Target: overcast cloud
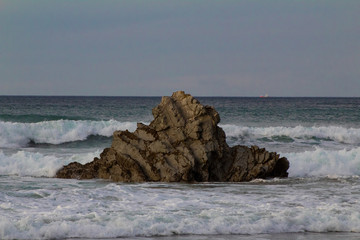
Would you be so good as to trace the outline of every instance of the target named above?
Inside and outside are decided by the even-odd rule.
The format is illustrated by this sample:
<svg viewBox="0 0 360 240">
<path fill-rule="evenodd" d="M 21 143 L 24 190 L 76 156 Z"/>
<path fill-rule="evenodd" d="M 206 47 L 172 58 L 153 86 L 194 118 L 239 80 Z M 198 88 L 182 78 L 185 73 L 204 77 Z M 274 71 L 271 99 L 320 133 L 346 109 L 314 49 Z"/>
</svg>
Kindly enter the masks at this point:
<svg viewBox="0 0 360 240">
<path fill-rule="evenodd" d="M 71 1 L 59 0 L 0 0 L 0 95 L 71 95 L 154 96 L 169 95 L 176 90 L 183 90 L 197 96 L 259 96 L 267 93 L 271 96 L 339 96 L 360 97 L 360 0 L 327 0 L 307 1 L 271 0 L 267 1 L 237 0 L 199 0 L 195 1 L 111 0 L 75 0 Z"/>
</svg>

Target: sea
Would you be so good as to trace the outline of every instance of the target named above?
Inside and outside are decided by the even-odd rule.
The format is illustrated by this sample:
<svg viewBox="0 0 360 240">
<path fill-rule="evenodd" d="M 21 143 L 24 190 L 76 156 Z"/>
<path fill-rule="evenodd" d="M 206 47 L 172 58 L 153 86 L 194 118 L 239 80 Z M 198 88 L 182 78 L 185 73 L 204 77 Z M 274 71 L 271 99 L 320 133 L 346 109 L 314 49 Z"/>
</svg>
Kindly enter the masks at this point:
<svg viewBox="0 0 360 240">
<path fill-rule="evenodd" d="M 50 96 L 0 96 L 0 239 L 121 239 L 144 240 L 211 240 L 336 239 L 360 239 L 360 98 L 213 97 L 197 97 L 202 104 L 214 106 L 221 118 L 219 126 L 223 128 L 230 146 L 239 144 L 249 146 L 254 145 L 278 152 L 290 161 L 289 178 L 257 179 L 250 182 L 232 183 L 220 182 L 190 183 L 165 183 L 159 182 L 137 183 L 122 183 L 96 179 L 91 180 L 59 179 L 54 178 L 56 171 L 64 165 L 76 161 L 84 164 L 99 156 L 103 149 L 111 145 L 112 135 L 115 130 L 135 131 L 137 122 L 148 124 L 153 120 L 152 109 L 161 102 L 161 97 L 92 97 Z"/>
</svg>

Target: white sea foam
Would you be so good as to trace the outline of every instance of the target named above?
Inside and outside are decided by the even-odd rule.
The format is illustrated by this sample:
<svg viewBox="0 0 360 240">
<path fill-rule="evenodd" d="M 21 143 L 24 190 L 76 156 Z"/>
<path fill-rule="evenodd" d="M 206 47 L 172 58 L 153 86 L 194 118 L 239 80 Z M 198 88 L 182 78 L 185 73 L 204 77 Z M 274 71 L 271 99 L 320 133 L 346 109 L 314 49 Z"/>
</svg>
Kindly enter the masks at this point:
<svg viewBox="0 0 360 240">
<path fill-rule="evenodd" d="M 205 184 L 201 185 L 169 184 L 113 184 L 90 182 L 83 184 L 79 182 L 50 179 L 48 184 L 34 180 L 29 180 L 25 183 L 21 183 L 22 190 L 17 192 L 15 196 L 4 191 L 0 197 L 11 204 L 0 205 L 0 239 L 30 239 L 81 238 L 109 238 L 139 236 L 159 236 L 201 234 L 207 235 L 277 233 L 290 232 L 360 232 L 360 209 L 358 199 L 360 189 L 357 185 L 352 188 L 350 194 L 344 183 L 322 191 L 318 188 L 314 189 L 307 187 L 307 183 L 285 186 L 281 184 L 266 185 L 242 184 Z M 35 187 L 41 184 L 41 188 Z"/>
<path fill-rule="evenodd" d="M 83 164 L 92 161 L 94 157 L 99 156 L 100 150 L 94 152 L 75 154 L 71 154 L 51 155 L 35 152 L 25 151 L 21 150 L 10 154 L 6 154 L 2 151 L 0 151 L 0 175 L 15 175 L 24 176 L 47 177 L 53 177 L 58 169 L 67 164 L 74 161 L 79 162 Z"/>
<path fill-rule="evenodd" d="M 296 153 L 285 153 L 280 155 L 286 156 L 290 162 L 289 175 L 294 177 L 317 176 L 347 176 L 360 175 L 360 148 L 356 148 L 348 150 L 345 149 L 341 150 L 326 150 L 321 148 L 317 148 L 313 151 L 308 151 Z"/>
<path fill-rule="evenodd" d="M 359 144 L 360 142 L 360 128 L 347 128 L 340 126 L 320 126 L 306 127 L 302 126 L 290 127 L 254 127 L 240 126 L 227 124 L 225 125 L 220 125 L 224 130 L 228 138 L 229 137 L 252 139 L 280 137 L 285 136 L 295 141 L 304 141 L 311 140 L 315 138 L 321 139 L 329 141 L 335 141 L 340 143 Z"/>
<path fill-rule="evenodd" d="M 0 147 L 7 148 L 15 148 L 24 146 L 31 141 L 38 143 L 58 144 L 75 141 L 85 140 L 91 135 L 111 136 L 115 130 L 125 130 L 134 131 L 136 128 L 136 122 L 121 122 L 114 120 L 105 121 L 75 120 L 59 120 L 55 121 L 48 121 L 33 123 L 28 123 L 6 122 L 0 121 Z M 359 145 L 360 141 L 360 129 L 354 128 L 348 128 L 337 126 L 303 127 L 304 126 L 288 127 L 249 127 L 233 125 L 220 125 L 224 130 L 228 138 L 234 138 L 234 144 L 244 143 L 258 144 L 258 139 L 267 138 L 274 142 L 286 141 L 284 137 L 296 142 L 302 143 L 306 142 L 310 143 L 322 140 L 326 142 L 333 141 L 342 144 L 352 144 Z"/>
<path fill-rule="evenodd" d="M 291 177 L 300 177 L 315 176 L 320 177 L 343 176 L 351 176 L 360 175 L 360 148 L 358 148 L 347 150 L 328 150 L 320 148 L 317 148 L 313 151 L 309 151 L 293 153 L 280 153 L 281 156 L 287 157 L 290 162 L 289 175 Z M 41 176 L 45 176 L 50 177 L 54 176 L 56 171 L 62 166 L 71 162 L 76 161 L 82 163 L 86 163 L 90 161 L 95 157 L 100 156 L 100 150 L 84 153 L 71 153 L 65 154 L 56 153 L 48 154 L 44 153 L 21 150 L 10 154 L 0 151 L 0 175 Z"/>
<path fill-rule="evenodd" d="M 41 143 L 58 144 L 75 141 L 84 140 L 91 135 L 111 136 L 115 130 L 123 130 L 128 129 L 133 132 L 136 128 L 136 122 L 120 122 L 115 120 L 103 121 L 99 121 L 81 120 L 77 121 L 73 120 L 58 120 L 56 121 L 48 121 L 33 123 L 28 123 L 6 122 L 0 121 L 0 147 L 15 148 L 24 146 L 31 140 L 37 143 Z"/>
</svg>

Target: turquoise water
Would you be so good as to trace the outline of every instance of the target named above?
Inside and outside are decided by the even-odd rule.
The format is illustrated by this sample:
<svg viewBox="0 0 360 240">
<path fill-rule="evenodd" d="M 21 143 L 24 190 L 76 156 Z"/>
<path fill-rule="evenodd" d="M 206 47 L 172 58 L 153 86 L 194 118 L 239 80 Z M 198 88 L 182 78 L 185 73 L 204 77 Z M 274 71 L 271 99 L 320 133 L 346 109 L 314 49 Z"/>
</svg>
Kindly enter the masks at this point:
<svg viewBox="0 0 360 240">
<path fill-rule="evenodd" d="M 61 166 L 74 161 L 85 163 L 98 156 L 104 148 L 110 146 L 112 133 L 116 130 L 135 130 L 137 122 L 149 123 L 152 119 L 151 111 L 160 101 L 161 97 L 32 97 L 0 96 L 0 239 L 92 239 L 97 238 L 156 239 L 213 239 L 335 239 L 340 236 L 344 239 L 356 239 L 360 232 L 360 105 L 360 98 L 262 98 L 204 97 L 198 98 L 202 104 L 214 106 L 221 116 L 220 126 L 224 129 L 229 145 L 241 144 L 249 146 L 255 144 L 277 152 L 290 159 L 289 179 L 258 180 L 248 183 L 230 184 L 226 183 L 180 184 L 150 183 L 134 184 L 113 183 L 101 180 L 78 181 L 51 178 Z"/>
</svg>

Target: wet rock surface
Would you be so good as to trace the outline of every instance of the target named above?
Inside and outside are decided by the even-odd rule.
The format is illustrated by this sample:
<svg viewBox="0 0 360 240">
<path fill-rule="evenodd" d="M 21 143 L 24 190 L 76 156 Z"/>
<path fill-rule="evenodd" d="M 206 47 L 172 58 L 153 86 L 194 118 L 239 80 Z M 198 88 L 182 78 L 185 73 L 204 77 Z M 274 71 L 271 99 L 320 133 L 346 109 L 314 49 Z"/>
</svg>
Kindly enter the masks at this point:
<svg viewBox="0 0 360 240">
<path fill-rule="evenodd" d="M 249 147 L 237 145 L 231 148 L 227 145 L 224 131 L 216 125 L 220 122 L 220 116 L 213 107 L 201 105 L 198 100 L 182 91 L 177 91 L 170 97 L 162 97 L 161 103 L 152 110 L 154 120 L 148 125 L 138 123 L 137 128 L 134 132 L 124 131 L 114 131 L 112 146 L 106 149 L 100 154 L 100 158 L 96 158 L 91 162 L 83 165 L 79 163 L 71 163 L 58 171 L 55 177 L 81 179 L 102 178 L 114 181 L 131 182 L 158 181 L 167 182 L 197 182 L 226 181 L 234 182 L 247 181 L 258 178 L 283 177 L 288 177 L 289 161 L 284 157 L 280 158 L 278 153 L 270 152 L 256 146 Z"/>
</svg>

